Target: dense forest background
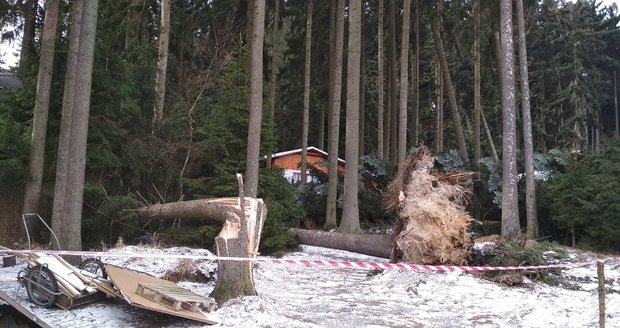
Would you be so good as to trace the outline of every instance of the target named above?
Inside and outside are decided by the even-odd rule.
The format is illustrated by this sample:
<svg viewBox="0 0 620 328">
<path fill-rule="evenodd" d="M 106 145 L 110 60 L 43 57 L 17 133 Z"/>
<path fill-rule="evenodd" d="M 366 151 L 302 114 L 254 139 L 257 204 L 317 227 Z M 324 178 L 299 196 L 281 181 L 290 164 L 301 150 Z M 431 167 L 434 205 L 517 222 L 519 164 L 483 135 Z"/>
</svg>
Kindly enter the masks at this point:
<svg viewBox="0 0 620 328">
<path fill-rule="evenodd" d="M 359 77 L 348 79 L 351 51 L 349 19 L 358 15 L 343 5 L 344 16 L 336 15 L 339 1 L 270 1 L 266 3 L 262 56 L 263 93 L 260 156 L 302 147 L 304 142 L 327 151 L 333 123 L 338 128 L 337 154 L 349 163 L 359 163 L 359 221 L 363 229 L 393 224 L 394 214 L 385 210 L 381 196 L 402 160 L 399 139 L 409 153 L 423 144 L 432 149 L 442 170 L 467 169 L 479 172 L 474 188 L 474 200 L 469 209 L 475 219 L 486 223 L 480 233 L 500 232 L 487 223 L 502 220 L 502 122 L 502 39 L 499 1 L 440 1 L 361 1 L 359 56 Z M 105 0 L 95 5 L 96 16 L 81 223 L 81 238 L 85 248 L 114 244 L 120 237 L 131 242 L 152 239 L 210 247 L 219 228 L 208 222 L 142 222 L 132 210 L 144 204 L 237 195 L 235 173 L 246 171 L 250 114 L 250 76 L 252 49 L 252 1 L 226 0 L 198 1 Z M 620 68 L 620 36 L 618 7 L 605 7 L 596 1 L 523 1 L 528 68 L 533 154 L 537 190 L 538 238 L 603 250 L 620 250 L 620 154 L 616 76 Z M 0 90 L 0 193 L 4 201 L 23 206 L 25 187 L 33 177 L 29 168 L 35 128 L 35 109 L 44 54 L 44 27 L 49 12 L 43 1 L 13 0 L 0 3 L 0 23 L 7 31 L 2 40 L 23 36 L 20 64 L 12 70 L 22 79 L 22 88 Z M 296 244 L 288 229 L 309 222 L 325 225 L 329 178 L 316 170 L 317 180 L 305 185 L 292 185 L 263 160 L 259 171 L 258 197 L 265 198 L 269 212 L 261 247 L 266 253 L 281 250 Z M 75 7 L 72 1 L 57 1 L 58 9 L 46 122 L 41 197 L 34 211 L 51 220 L 53 213 L 65 90 Z M 359 89 L 358 158 L 348 158 L 347 144 L 351 144 L 348 97 L 351 88 Z M 336 108 L 342 119 L 334 120 L 334 56 L 338 21 L 344 21 L 340 98 Z M 525 170 L 522 102 L 523 89 L 516 88 L 516 159 L 518 173 Z M 161 72 L 162 8 L 170 14 L 164 85 L 165 97 L 159 98 Z M 525 228 L 525 178 L 518 174 L 518 214 Z M 342 176 L 336 189 L 338 225 L 345 205 Z M 439 56 L 439 39 L 450 77 L 449 86 Z M 476 43 L 478 47 L 480 89 L 476 91 Z M 451 112 L 453 98 L 460 116 L 458 123 Z M 17 222 L 18 218 L 2 213 L 2 222 Z M 304 107 L 308 109 L 307 138 L 304 134 Z M 407 115 L 399 116 L 399 102 L 404 102 Z M 409 17 L 410 27 L 405 31 L 403 17 Z M 164 108 L 160 115 L 155 111 L 160 100 Z M 475 110 L 478 92 L 481 115 Z M 519 43 L 515 18 L 515 45 Z M 518 86 L 523 74 L 515 74 Z"/>
</svg>

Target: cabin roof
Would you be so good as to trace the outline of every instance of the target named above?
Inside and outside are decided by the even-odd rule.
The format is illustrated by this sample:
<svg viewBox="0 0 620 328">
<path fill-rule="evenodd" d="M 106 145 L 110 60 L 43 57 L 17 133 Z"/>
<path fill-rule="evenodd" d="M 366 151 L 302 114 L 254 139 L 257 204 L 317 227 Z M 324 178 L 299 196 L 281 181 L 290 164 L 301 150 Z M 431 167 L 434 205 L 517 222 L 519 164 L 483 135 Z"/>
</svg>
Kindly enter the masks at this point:
<svg viewBox="0 0 620 328">
<path fill-rule="evenodd" d="M 299 149 L 295 149 L 282 152 L 280 152 L 272 154 L 272 159 L 274 159 L 294 154 L 301 153 L 302 149 L 300 147 Z M 328 156 L 328 153 L 318 148 L 313 146 L 310 146 L 306 148 L 308 152 L 315 152 L 320 154 L 326 157 Z M 343 164 L 346 162 L 342 159 L 338 158 L 338 161 Z"/>
</svg>

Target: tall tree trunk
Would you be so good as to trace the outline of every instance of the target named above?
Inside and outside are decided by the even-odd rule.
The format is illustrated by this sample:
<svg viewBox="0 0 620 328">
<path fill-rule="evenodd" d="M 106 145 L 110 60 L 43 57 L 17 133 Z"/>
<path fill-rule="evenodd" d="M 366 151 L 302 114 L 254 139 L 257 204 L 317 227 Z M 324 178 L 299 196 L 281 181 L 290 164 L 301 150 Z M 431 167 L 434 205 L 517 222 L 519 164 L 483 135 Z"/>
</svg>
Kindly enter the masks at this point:
<svg viewBox="0 0 620 328">
<path fill-rule="evenodd" d="M 419 9 L 419 0 L 414 0 L 414 15 L 415 43 L 415 50 L 412 62 L 412 89 L 413 107 L 411 125 L 412 145 L 417 146 L 419 143 L 419 94 L 419 71 L 420 49 L 419 20 L 420 20 Z"/>
<path fill-rule="evenodd" d="M 37 212 L 41 193 L 44 166 L 45 152 L 45 145 L 52 76 L 57 25 L 59 0 L 50 0 L 46 3 L 44 25 L 43 30 L 39 69 L 37 80 L 37 87 L 33 120 L 30 151 L 29 166 L 30 179 L 25 186 L 25 191 L 23 213 L 30 213 Z"/>
<path fill-rule="evenodd" d="M 329 80 L 328 101 L 327 120 L 327 124 L 324 117 L 323 121 L 323 125 L 327 127 L 327 142 L 322 149 L 327 150 L 329 147 L 330 137 L 329 135 L 331 131 L 329 126 L 332 114 L 333 104 L 334 100 L 335 82 L 335 66 L 336 57 L 335 59 L 336 39 L 336 23 L 337 1 L 331 1 L 330 4 L 330 21 L 329 58 Z"/>
<path fill-rule="evenodd" d="M 481 85 L 480 62 L 480 0 L 474 0 L 474 47 L 473 51 L 474 71 L 474 164 L 477 170 L 480 170 L 481 147 Z"/>
<path fill-rule="evenodd" d="M 170 0 L 162 0 L 160 7 L 160 28 L 158 42 L 158 59 L 156 77 L 156 84 L 155 88 L 156 98 L 154 111 L 152 132 L 155 133 L 158 126 L 163 122 L 165 95 L 166 79 L 170 29 L 170 19 L 171 5 Z"/>
<path fill-rule="evenodd" d="M 65 202 L 66 198 L 70 161 L 70 149 L 75 98 L 75 90 L 77 74 L 77 63 L 82 23 L 82 17 L 84 1 L 78 1 L 73 4 L 73 13 L 71 30 L 69 38 L 69 45 L 67 57 L 67 65 L 63 97 L 62 112 L 58 146 L 57 161 L 52 214 L 52 229 L 59 237 L 68 234 L 64 231 L 70 227 L 63 222 L 66 215 Z M 59 246 L 64 248 L 64 243 Z"/>
<path fill-rule="evenodd" d="M 321 106 L 319 116 L 319 130 L 318 135 L 318 148 L 322 150 L 325 149 L 325 108 L 322 104 Z"/>
<path fill-rule="evenodd" d="M 365 150 L 365 59 L 364 44 L 365 40 L 363 30 L 364 32 L 364 12 L 362 9 L 361 16 L 361 25 L 360 30 L 361 30 L 360 53 L 359 96 L 360 97 L 359 102 L 359 148 L 358 157 L 360 165 L 362 165 L 362 156 L 364 156 Z"/>
<path fill-rule="evenodd" d="M 438 58 L 435 63 L 435 77 L 436 99 L 436 107 L 435 128 L 436 132 L 435 147 L 435 152 L 439 154 L 443 153 L 444 149 L 444 130 L 443 126 L 444 114 L 444 86 L 443 79 L 441 71 L 441 67 Z"/>
<path fill-rule="evenodd" d="M 517 183 L 517 177 L 516 158 L 517 154 L 516 125 L 515 85 L 514 72 L 512 14 L 512 0 L 500 0 L 500 24 L 502 65 L 501 70 L 501 94 L 502 106 L 503 128 L 502 177 L 502 238 L 508 241 L 516 240 L 520 235 Z"/>
<path fill-rule="evenodd" d="M 499 158 L 493 141 L 491 132 L 487 123 L 487 121 L 485 117 L 484 112 L 481 107 L 480 115 L 481 113 L 481 120 L 482 124 L 490 151 L 493 159 L 496 164 L 499 164 Z"/>
<path fill-rule="evenodd" d="M 359 220 L 358 187 L 359 131 L 360 96 L 359 92 L 360 70 L 361 36 L 361 19 L 362 13 L 361 4 L 361 0 L 349 0 L 349 26 L 347 66 L 347 86 L 346 109 L 346 140 L 345 147 L 346 165 L 344 187 L 344 205 L 342 219 L 339 228 L 340 232 L 349 233 L 357 233 L 361 232 Z"/>
<path fill-rule="evenodd" d="M 81 229 L 82 205 L 86 164 L 86 154 L 90 105 L 92 74 L 96 33 L 98 0 L 84 0 L 80 33 L 79 48 L 77 56 L 74 102 L 72 117 L 69 158 L 70 162 L 67 173 L 67 184 L 64 202 L 64 215 L 61 219 L 62 225 L 66 226 L 59 238 L 61 245 L 68 250 L 80 250 L 82 246 L 81 239 Z"/>
<path fill-rule="evenodd" d="M 257 196 L 261 129 L 262 115 L 263 91 L 263 52 L 264 30 L 265 4 L 265 0 L 253 0 L 253 31 L 251 41 L 250 78 L 250 113 L 248 130 L 247 149 L 245 196 L 256 198 Z"/>
<path fill-rule="evenodd" d="M 20 64 L 18 72 L 20 77 L 24 79 L 24 75 L 29 69 L 33 62 L 34 54 L 35 23 L 36 19 L 36 9 L 38 5 L 38 1 L 32 0 L 27 0 L 22 4 L 22 8 L 24 17 L 24 25 L 22 37 L 22 43 L 20 53 Z"/>
<path fill-rule="evenodd" d="M 527 224 L 527 239 L 538 239 L 538 225 L 536 201 L 535 181 L 533 159 L 533 145 L 532 124 L 530 104 L 529 81 L 528 62 L 527 57 L 525 27 L 523 0 L 516 0 L 516 11 L 519 42 L 518 48 L 519 50 L 519 62 L 521 82 L 522 109 L 524 148 L 524 152 L 526 180 L 526 202 Z"/>
<path fill-rule="evenodd" d="M 304 105 L 303 109 L 302 138 L 301 175 L 301 179 L 300 183 L 305 186 L 307 177 L 307 153 L 308 141 L 309 119 L 310 95 L 310 76 L 311 54 L 312 28 L 312 21 L 313 1 L 310 0 L 308 4 L 307 14 L 306 35 L 305 58 L 304 87 Z"/>
<path fill-rule="evenodd" d="M 377 140 L 377 155 L 380 159 L 384 159 L 385 148 L 384 145 L 384 50 L 383 41 L 384 35 L 383 31 L 384 19 L 384 0 L 378 0 L 378 15 L 377 38 L 377 63 L 378 67 L 377 78 L 378 105 Z"/>
<path fill-rule="evenodd" d="M 450 109 L 460 156 L 465 164 L 469 164 L 470 162 L 467 149 L 460 115 L 456 99 L 456 93 L 451 78 L 447 61 L 446 55 L 444 51 L 443 44 L 440 33 L 438 20 L 439 12 L 438 15 L 431 20 L 434 39 L 438 57 L 441 65 L 441 69 L 443 76 L 443 78 L 447 92 Z"/>
<path fill-rule="evenodd" d="M 254 2 L 260 0 L 247 0 L 246 3 L 246 23 L 245 30 L 246 44 L 250 45 L 252 41 L 252 37 L 254 33 L 254 20 L 255 16 L 254 10 L 255 6 Z"/>
<path fill-rule="evenodd" d="M 336 206 L 337 198 L 338 168 L 338 154 L 340 115 L 341 92 L 342 84 L 343 38 L 344 40 L 344 0 L 338 0 L 335 15 L 335 34 L 333 72 L 333 87 L 331 91 L 330 112 L 328 138 L 328 192 L 326 212 L 326 220 L 323 228 L 327 230 L 337 226 L 337 210 Z"/>
<path fill-rule="evenodd" d="M 384 122 L 383 126 L 384 138 L 384 159 L 389 162 L 390 158 L 391 137 L 392 107 L 391 99 L 392 89 L 392 85 L 391 81 L 392 77 L 391 73 L 389 56 L 386 56 L 387 69 L 385 73 L 386 80 L 385 89 L 385 94 L 386 96 L 384 100 Z"/>
<path fill-rule="evenodd" d="M 619 121 L 618 100 L 617 89 L 616 70 L 614 70 L 614 96 L 615 116 L 615 136 L 617 139 L 620 138 L 620 130 L 619 125 L 620 125 Z"/>
<path fill-rule="evenodd" d="M 279 35 L 280 5 L 280 0 L 275 0 L 274 17 L 273 27 L 271 59 L 270 89 L 270 118 L 271 122 L 275 125 L 276 92 L 277 90 L 277 77 L 279 69 L 278 64 L 279 60 L 279 43 L 280 39 Z M 268 157 L 266 163 L 266 168 L 271 168 L 271 154 L 268 154 Z"/>
<path fill-rule="evenodd" d="M 397 80 L 398 76 L 397 71 L 396 42 L 396 32 L 395 23 L 396 19 L 395 12 L 395 1 L 388 1 L 389 32 L 388 47 L 388 67 L 390 71 L 390 78 L 388 82 L 390 86 L 389 100 L 390 104 L 390 120 L 389 131 L 390 135 L 389 142 L 389 159 L 392 164 L 396 165 L 398 161 L 398 121 L 397 88 Z"/>
<path fill-rule="evenodd" d="M 400 72 L 400 84 L 398 130 L 398 163 L 404 162 L 407 152 L 407 125 L 408 121 L 407 116 L 408 106 L 408 76 L 409 42 L 410 14 L 411 0 L 404 0 L 403 9 L 403 15 L 401 39 Z"/>
</svg>

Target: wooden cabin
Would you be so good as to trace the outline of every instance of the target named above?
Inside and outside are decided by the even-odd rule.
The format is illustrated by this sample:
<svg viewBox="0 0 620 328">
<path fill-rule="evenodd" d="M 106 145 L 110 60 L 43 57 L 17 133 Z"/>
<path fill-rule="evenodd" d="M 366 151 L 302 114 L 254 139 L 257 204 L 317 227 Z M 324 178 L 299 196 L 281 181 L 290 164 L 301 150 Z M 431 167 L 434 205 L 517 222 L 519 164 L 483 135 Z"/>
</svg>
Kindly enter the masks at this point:
<svg viewBox="0 0 620 328">
<path fill-rule="evenodd" d="M 284 176 L 292 183 L 298 183 L 301 178 L 301 172 L 300 168 L 302 152 L 302 148 L 298 149 L 292 150 L 272 154 L 271 161 L 272 166 L 278 167 L 284 169 Z M 312 146 L 307 148 L 307 161 L 309 166 L 312 165 L 322 172 L 327 174 L 328 153 L 322 150 Z M 339 172 L 344 173 L 345 169 L 345 161 L 339 158 L 338 161 L 338 168 Z M 308 182 L 312 181 L 312 177 L 308 174 Z M 324 161 L 325 165 L 319 163 Z"/>
</svg>

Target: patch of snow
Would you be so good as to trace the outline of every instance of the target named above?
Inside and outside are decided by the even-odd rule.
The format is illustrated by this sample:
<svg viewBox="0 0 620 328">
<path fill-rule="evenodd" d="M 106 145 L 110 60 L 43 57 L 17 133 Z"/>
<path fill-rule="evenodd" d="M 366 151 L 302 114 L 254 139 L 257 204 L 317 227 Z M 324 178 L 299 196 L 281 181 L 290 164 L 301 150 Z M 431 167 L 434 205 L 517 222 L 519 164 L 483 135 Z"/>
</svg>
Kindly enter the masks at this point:
<svg viewBox="0 0 620 328">
<path fill-rule="evenodd" d="M 186 328 L 209 327 L 295 327 L 304 328 L 327 327 L 592 327 L 598 327 L 598 300 L 596 290 L 596 266 L 562 270 L 564 276 L 593 277 L 590 281 L 574 281 L 583 290 L 570 290 L 532 282 L 523 287 L 504 287 L 473 275 L 454 272 L 442 273 L 406 271 L 373 271 L 326 267 L 259 263 L 255 267 L 255 283 L 259 296 L 245 297 L 232 300 L 209 316 L 219 324 L 212 326 L 132 307 L 119 300 L 93 303 L 67 311 L 56 308 L 44 309 L 29 303 L 25 290 L 15 280 L 18 270 L 26 265 L 22 261 L 17 267 L 0 268 L 0 287 L 4 292 L 12 295 L 53 327 L 69 328 L 134 327 L 175 327 Z M 157 249 L 140 246 L 128 246 L 111 252 L 136 253 L 136 258 L 103 258 L 104 262 L 123 266 L 160 276 L 177 265 L 179 260 L 164 258 L 139 258 L 139 253 L 160 254 L 211 255 L 205 250 L 178 247 L 174 248 Z M 298 251 L 287 254 L 286 259 L 325 259 L 339 261 L 386 261 L 378 258 L 349 252 L 302 245 Z M 606 278 L 611 282 L 607 296 L 607 327 L 620 327 L 620 270 L 617 263 L 606 264 Z M 183 282 L 178 284 L 206 297 L 212 291 L 214 285 Z M 200 261 L 196 264 L 205 272 L 215 269 L 215 263 Z"/>
</svg>

